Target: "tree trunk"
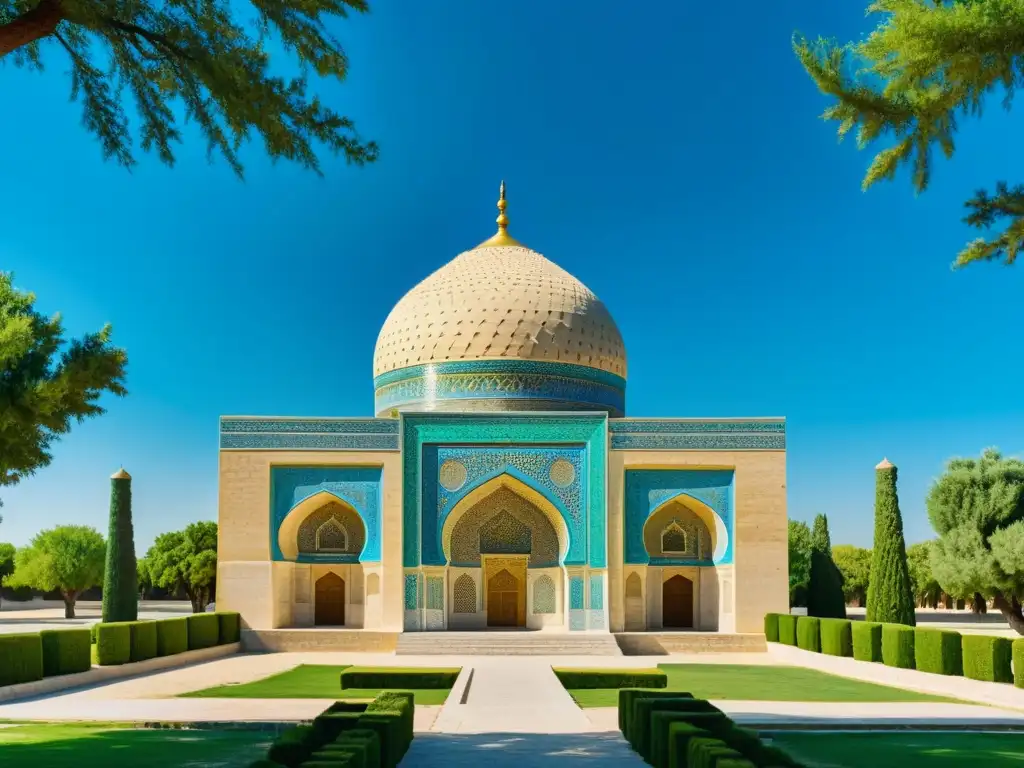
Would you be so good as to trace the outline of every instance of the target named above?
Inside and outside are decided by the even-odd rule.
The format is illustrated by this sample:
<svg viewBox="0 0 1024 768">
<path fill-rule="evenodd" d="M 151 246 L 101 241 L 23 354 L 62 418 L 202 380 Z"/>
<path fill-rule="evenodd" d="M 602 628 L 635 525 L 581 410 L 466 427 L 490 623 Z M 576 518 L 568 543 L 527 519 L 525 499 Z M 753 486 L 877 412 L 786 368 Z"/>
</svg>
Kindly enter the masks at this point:
<svg viewBox="0 0 1024 768">
<path fill-rule="evenodd" d="M 971 609 L 973 613 L 983 615 L 987 613 L 987 603 L 984 597 L 980 593 L 975 593 L 972 599 L 972 604 Z"/>
<path fill-rule="evenodd" d="M 200 589 L 195 590 L 189 589 L 185 589 L 191 604 L 193 614 L 202 613 L 205 609 L 205 605 L 203 602 L 203 591 Z"/>
<path fill-rule="evenodd" d="M 41 0 L 38 5 L 0 27 L 0 58 L 30 43 L 53 34 L 62 18 L 62 10 L 58 0 Z"/>
<path fill-rule="evenodd" d="M 65 619 L 75 619 L 75 605 L 77 600 L 78 594 L 76 591 L 63 591 L 62 595 L 65 607 Z"/>
<path fill-rule="evenodd" d="M 1002 593 L 996 592 L 993 602 L 994 607 L 998 609 L 1007 620 L 1010 627 L 1019 634 L 1024 635 L 1024 615 L 1020 601 L 1013 595 L 1008 601 Z"/>
</svg>

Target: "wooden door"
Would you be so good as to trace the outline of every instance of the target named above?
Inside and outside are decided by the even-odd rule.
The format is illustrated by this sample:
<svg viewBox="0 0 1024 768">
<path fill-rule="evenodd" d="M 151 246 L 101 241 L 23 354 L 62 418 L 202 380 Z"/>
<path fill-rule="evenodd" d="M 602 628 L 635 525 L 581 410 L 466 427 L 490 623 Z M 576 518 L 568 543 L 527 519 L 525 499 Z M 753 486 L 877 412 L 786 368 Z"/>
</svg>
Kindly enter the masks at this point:
<svg viewBox="0 0 1024 768">
<path fill-rule="evenodd" d="M 662 624 L 663 628 L 693 628 L 693 582 L 681 575 L 676 575 L 664 582 L 663 589 Z"/>
<path fill-rule="evenodd" d="M 502 569 L 488 582 L 487 607 L 487 625 L 495 627 L 514 627 L 519 626 L 519 592 L 521 588 L 520 581 L 506 569 Z"/>
<path fill-rule="evenodd" d="M 315 626 L 343 626 L 345 622 L 345 581 L 335 573 L 329 573 L 318 579 L 315 585 Z"/>
</svg>

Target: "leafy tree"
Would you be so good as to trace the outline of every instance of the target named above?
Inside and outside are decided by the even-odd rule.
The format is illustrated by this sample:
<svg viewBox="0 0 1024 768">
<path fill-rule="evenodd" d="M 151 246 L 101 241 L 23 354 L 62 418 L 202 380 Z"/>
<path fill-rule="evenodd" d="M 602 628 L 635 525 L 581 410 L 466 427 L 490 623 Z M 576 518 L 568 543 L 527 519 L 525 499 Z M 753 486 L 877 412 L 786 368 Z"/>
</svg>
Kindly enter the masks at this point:
<svg viewBox="0 0 1024 768">
<path fill-rule="evenodd" d="M 865 606 L 870 575 L 871 559 L 872 555 L 870 550 L 850 545 L 837 545 L 832 548 L 832 559 L 842 575 L 844 598 L 847 603 L 855 603 L 861 607 Z"/>
<path fill-rule="evenodd" d="M 136 569 L 138 581 L 139 599 L 145 599 L 149 596 L 153 586 L 149 571 L 148 560 L 144 557 L 138 559 L 136 565 Z"/>
<path fill-rule="evenodd" d="M 184 531 L 160 534 L 146 555 L 147 568 L 152 584 L 163 588 L 172 593 L 182 588 L 189 597 L 194 613 L 202 612 L 210 601 L 216 578 L 217 554 L 217 523 L 204 521 L 190 524 Z"/>
<path fill-rule="evenodd" d="M 1003 457 L 996 449 L 987 449 L 979 459 L 959 458 L 950 461 L 944 474 L 934 483 L 927 497 L 927 506 L 930 522 L 939 535 L 931 551 L 930 563 L 936 580 L 949 593 L 960 596 L 970 596 L 976 593 L 993 600 L 993 604 L 1007 619 L 1010 627 L 1024 635 L 1024 616 L 1021 611 L 1024 600 L 1024 461 Z"/>
<path fill-rule="evenodd" d="M 11 274 L 0 273 L 0 486 L 12 486 L 52 461 L 50 450 L 59 437 L 70 432 L 71 424 L 105 412 L 97 403 L 104 392 L 124 396 L 125 352 L 111 345 L 111 330 L 109 325 L 97 332 L 66 342 L 60 317 L 46 318 L 34 310 L 35 295 L 14 289 Z"/>
<path fill-rule="evenodd" d="M 139 143 L 143 151 L 155 151 L 163 163 L 174 164 L 174 145 L 182 142 L 179 117 L 198 125 L 211 154 L 220 153 L 237 173 L 242 174 L 237 150 L 254 134 L 259 135 L 270 158 L 291 160 L 313 170 L 320 169 L 312 147 L 318 143 L 360 165 L 377 158 L 377 145 L 360 141 L 352 122 L 308 95 L 306 77 L 286 78 L 271 73 L 267 48 L 270 35 L 297 59 L 304 73 L 313 70 L 317 75 L 343 81 L 349 63 L 338 41 L 325 29 L 326 20 L 368 10 L 366 0 L 252 0 L 251 4 L 216 0 L 201 3 L 143 0 L 131 3 L 96 0 L 0 0 L 0 60 L 9 56 L 15 64 L 42 71 L 44 62 L 70 68 L 72 98 L 83 101 L 85 127 L 99 139 L 103 155 L 129 168 L 135 164 L 129 120 L 122 103 L 122 89 L 126 89 L 137 106 Z"/>
<path fill-rule="evenodd" d="M 811 539 L 810 573 L 808 592 L 808 615 L 825 618 L 845 618 L 846 614 L 843 590 L 842 576 L 832 559 L 830 537 L 826 515 L 820 513 L 815 519 Z"/>
<path fill-rule="evenodd" d="M 15 559 L 15 571 L 11 579 L 11 586 L 26 586 L 45 591 L 60 589 L 65 605 L 65 618 L 75 619 L 75 604 L 79 595 L 91 587 L 102 584 L 106 545 L 102 537 L 95 529 L 87 526 L 67 525 L 45 530 L 33 538 L 29 546 L 17 551 Z"/>
<path fill-rule="evenodd" d="M 110 513 L 102 606 L 102 622 L 135 621 L 138 617 L 138 581 L 131 512 L 131 476 L 122 468 L 111 477 Z"/>
<path fill-rule="evenodd" d="M 802 604 L 805 600 L 803 595 L 806 591 L 810 576 L 811 538 L 811 532 L 806 523 L 789 519 L 788 526 L 788 549 L 790 600 L 791 605 L 796 606 Z"/>
<path fill-rule="evenodd" d="M 885 458 L 876 468 L 875 528 L 871 570 L 867 598 L 866 617 L 868 621 L 905 624 L 913 626 L 916 622 L 915 609 L 908 566 L 901 514 L 899 508 L 897 490 L 897 469 Z"/>
<path fill-rule="evenodd" d="M 14 573 L 15 559 L 15 547 L 9 543 L 0 543 L 0 589 L 2 589 L 4 581 Z"/>
<path fill-rule="evenodd" d="M 927 541 L 912 545 L 907 548 L 907 557 L 913 595 L 918 605 L 936 608 L 942 596 L 943 591 L 933 574 L 930 561 L 933 542 Z"/>
<path fill-rule="evenodd" d="M 1020 62 L 1024 52 L 1024 0 L 872 0 L 868 11 L 883 16 L 875 30 L 861 42 L 842 44 L 823 38 L 812 43 L 797 33 L 794 37 L 794 51 L 821 92 L 835 99 L 822 118 L 837 121 L 840 139 L 855 130 L 858 144 L 862 149 L 884 138 L 891 144 L 876 154 L 862 183 L 865 189 L 883 179 L 892 180 L 900 166 L 910 166 L 912 183 L 917 192 L 925 190 L 931 178 L 933 153 L 937 148 L 946 159 L 953 157 L 959 115 L 980 115 L 985 102 L 996 97 L 1007 107 L 1024 79 Z M 1005 221 L 1004 231 L 971 241 L 956 257 L 957 267 L 981 260 L 1000 260 L 1012 265 L 1024 243 L 1024 187 L 998 182 L 992 195 L 981 189 L 965 204 L 969 212 L 963 221 L 980 230 L 988 230 Z"/>
</svg>

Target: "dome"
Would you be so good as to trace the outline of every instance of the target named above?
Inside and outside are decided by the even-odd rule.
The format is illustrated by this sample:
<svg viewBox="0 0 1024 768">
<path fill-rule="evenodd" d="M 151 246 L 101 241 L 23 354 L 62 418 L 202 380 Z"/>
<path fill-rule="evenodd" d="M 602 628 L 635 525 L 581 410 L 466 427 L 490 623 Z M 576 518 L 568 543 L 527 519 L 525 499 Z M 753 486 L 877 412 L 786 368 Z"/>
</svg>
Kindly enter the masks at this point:
<svg viewBox="0 0 1024 768">
<path fill-rule="evenodd" d="M 508 236 L 503 183 L 499 203 L 498 234 L 471 250 L 462 253 L 410 290 L 391 311 L 380 332 L 375 349 L 374 372 L 377 415 L 386 415 L 394 410 L 438 410 L 461 411 L 498 410 L 604 410 L 620 416 L 624 410 L 626 358 L 623 340 L 607 308 L 583 283 L 540 254 Z"/>
</svg>

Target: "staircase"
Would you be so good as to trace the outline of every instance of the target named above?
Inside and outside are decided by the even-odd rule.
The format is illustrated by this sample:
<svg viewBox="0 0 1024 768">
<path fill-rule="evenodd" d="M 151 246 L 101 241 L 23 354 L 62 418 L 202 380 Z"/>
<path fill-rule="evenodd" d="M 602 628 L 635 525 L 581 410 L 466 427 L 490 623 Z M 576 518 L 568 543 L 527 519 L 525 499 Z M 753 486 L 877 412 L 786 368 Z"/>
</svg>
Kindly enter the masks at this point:
<svg viewBox="0 0 1024 768">
<path fill-rule="evenodd" d="M 519 631 L 504 631 L 436 632 L 424 631 L 420 632 L 404 632 L 398 635 L 396 655 L 493 655 L 510 656 L 514 655 L 561 656 L 621 656 L 622 652 L 611 633 L 562 633 Z"/>
</svg>

